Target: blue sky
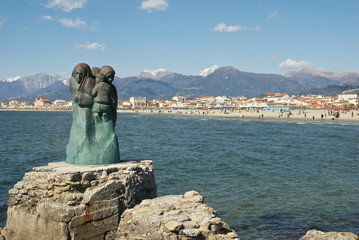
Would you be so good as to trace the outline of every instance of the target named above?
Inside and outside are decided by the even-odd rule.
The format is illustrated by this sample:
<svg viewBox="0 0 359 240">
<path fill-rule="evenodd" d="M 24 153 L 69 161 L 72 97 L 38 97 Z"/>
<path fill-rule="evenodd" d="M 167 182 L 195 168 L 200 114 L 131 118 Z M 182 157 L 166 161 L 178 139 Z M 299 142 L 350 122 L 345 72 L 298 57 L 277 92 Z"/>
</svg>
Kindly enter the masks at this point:
<svg viewBox="0 0 359 240">
<path fill-rule="evenodd" d="M 335 72 L 359 72 L 359 0 L 332 1 L 316 0 L 1 0 L 0 9 L 0 79 L 16 76 L 26 76 L 44 72 L 52 75 L 59 74 L 68 79 L 76 63 L 85 62 L 92 66 L 110 65 L 114 67 L 118 76 L 134 76 L 145 70 L 164 68 L 169 71 L 190 75 L 196 75 L 202 70 L 213 65 L 224 66 L 232 66 L 242 71 L 261 73 L 277 73 L 281 74 L 304 67 Z"/>
</svg>

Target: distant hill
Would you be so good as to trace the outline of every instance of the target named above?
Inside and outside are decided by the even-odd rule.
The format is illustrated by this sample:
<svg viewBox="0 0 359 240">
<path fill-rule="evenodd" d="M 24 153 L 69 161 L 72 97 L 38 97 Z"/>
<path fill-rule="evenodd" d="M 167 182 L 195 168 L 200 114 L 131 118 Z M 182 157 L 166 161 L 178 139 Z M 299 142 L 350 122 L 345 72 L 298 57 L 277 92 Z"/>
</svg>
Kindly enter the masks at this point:
<svg viewBox="0 0 359 240">
<path fill-rule="evenodd" d="M 273 74 L 263 74 L 244 72 L 230 66 L 224 67 L 215 66 L 203 70 L 197 75 L 185 75 L 170 72 L 164 69 L 153 70 L 145 70 L 137 76 L 122 78 L 116 77 L 114 83 L 118 91 L 119 100 L 127 100 L 133 96 L 141 96 L 150 99 L 170 99 L 176 95 L 180 95 L 188 97 L 217 96 L 235 96 L 258 97 L 264 96 L 270 92 L 279 92 L 291 94 L 305 93 L 311 91 L 313 95 L 316 90 L 319 94 L 330 95 L 336 95 L 338 91 L 342 91 L 340 85 L 335 87 L 329 87 L 333 85 L 346 84 L 348 89 L 352 83 L 359 83 L 359 73 L 338 73 L 326 72 L 305 68 L 300 71 L 295 71 L 289 72 L 285 75 Z M 57 99 L 70 100 L 71 98 L 67 80 L 59 76 L 53 76 L 43 73 L 31 76 L 23 77 L 16 77 L 0 80 L 0 101 L 15 99 L 23 99 L 28 101 L 32 101 L 37 97 L 44 97 L 52 101 Z"/>
<path fill-rule="evenodd" d="M 5 79 L 0 80 L 0 101 L 10 100 L 15 99 L 22 99 L 28 101 L 34 101 L 34 97 L 50 97 L 49 101 L 53 101 L 57 99 L 56 96 L 61 97 L 66 97 L 66 94 L 61 93 L 63 89 L 67 88 L 68 81 L 60 76 L 52 76 L 45 73 L 40 73 L 31 76 L 21 77 L 16 77 Z M 53 95 L 49 94 L 53 91 Z"/>
<path fill-rule="evenodd" d="M 251 97 L 264 95 L 268 92 L 283 92 L 294 93 L 305 89 L 304 85 L 295 80 L 290 79 L 284 76 L 275 74 L 258 74 L 239 71 L 237 68 L 229 67 L 225 67 L 217 68 L 209 73 L 195 76 L 191 75 L 189 76 L 176 73 L 169 73 L 161 77 L 152 78 L 144 78 L 140 75 L 136 77 L 121 78 L 113 83 L 118 88 L 120 99 L 128 99 L 132 96 L 143 96 L 152 99 L 169 99 L 176 95 L 180 95 L 188 97 L 199 97 L 208 95 L 215 96 L 242 96 Z"/>
<path fill-rule="evenodd" d="M 348 72 L 340 73 L 328 72 L 320 71 L 309 68 L 304 68 L 299 71 L 294 71 L 288 72 L 285 76 L 294 80 L 296 80 L 305 85 L 308 89 L 313 88 L 321 88 L 333 84 L 337 84 L 341 83 L 346 84 L 355 83 L 359 83 L 359 73 Z"/>
<path fill-rule="evenodd" d="M 359 88 L 359 83 L 356 83 L 352 84 L 335 84 L 329 85 L 325 87 L 321 88 L 313 88 L 307 91 L 300 93 L 300 95 L 319 95 L 336 96 L 346 91 Z"/>
</svg>

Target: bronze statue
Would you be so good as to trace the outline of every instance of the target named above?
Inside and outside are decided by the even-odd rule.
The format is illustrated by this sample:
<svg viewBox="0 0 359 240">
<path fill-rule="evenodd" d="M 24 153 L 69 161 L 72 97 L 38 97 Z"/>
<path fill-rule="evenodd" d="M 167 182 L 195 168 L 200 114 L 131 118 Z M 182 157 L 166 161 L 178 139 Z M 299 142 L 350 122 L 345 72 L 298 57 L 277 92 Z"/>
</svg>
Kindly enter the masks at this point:
<svg viewBox="0 0 359 240">
<path fill-rule="evenodd" d="M 115 87 L 112 83 L 115 76 L 115 72 L 111 66 L 104 66 L 100 69 L 95 67 L 91 69 L 86 63 L 80 63 L 75 66 L 70 81 L 70 89 L 73 101 L 72 102 L 73 121 L 70 134 L 69 141 L 67 148 L 67 157 L 66 162 L 70 164 L 92 165 L 116 163 L 120 161 L 118 142 L 114 127 L 117 119 L 117 91 Z M 96 75 L 96 82 L 93 74 L 94 72 Z"/>
</svg>

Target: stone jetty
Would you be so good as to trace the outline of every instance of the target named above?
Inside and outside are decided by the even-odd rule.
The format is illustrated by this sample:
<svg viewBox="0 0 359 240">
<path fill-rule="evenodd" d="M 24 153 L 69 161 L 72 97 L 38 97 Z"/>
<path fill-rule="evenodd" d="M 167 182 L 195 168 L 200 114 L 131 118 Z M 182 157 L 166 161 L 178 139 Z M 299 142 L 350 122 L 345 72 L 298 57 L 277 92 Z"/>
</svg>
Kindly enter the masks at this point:
<svg viewBox="0 0 359 240">
<path fill-rule="evenodd" d="M 131 162 L 123 162 L 118 164 L 83 166 L 66 164 L 65 162 L 51 163 L 47 166 L 34 168 L 31 172 L 26 173 L 22 180 L 15 185 L 9 192 L 8 211 L 6 226 L 2 232 L 6 239 L 48 240 L 52 239 L 56 240 L 99 239 L 103 239 L 110 233 L 117 230 L 121 214 L 126 209 L 131 208 L 138 204 L 144 199 L 156 198 L 156 186 L 153 172 L 152 161 L 135 161 Z"/>
</svg>

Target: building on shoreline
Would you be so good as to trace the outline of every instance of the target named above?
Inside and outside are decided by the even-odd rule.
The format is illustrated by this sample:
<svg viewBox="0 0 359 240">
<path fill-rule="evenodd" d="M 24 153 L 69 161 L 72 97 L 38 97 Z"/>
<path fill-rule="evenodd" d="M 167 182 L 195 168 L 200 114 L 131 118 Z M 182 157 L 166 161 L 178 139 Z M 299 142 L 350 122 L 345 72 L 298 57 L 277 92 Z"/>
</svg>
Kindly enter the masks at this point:
<svg viewBox="0 0 359 240">
<path fill-rule="evenodd" d="M 146 97 L 131 97 L 130 99 L 130 103 L 132 108 L 142 108 L 147 107 L 147 101 Z"/>
<path fill-rule="evenodd" d="M 34 107 L 41 107 L 50 106 L 50 102 L 49 100 L 42 97 L 38 98 L 36 98 L 34 102 Z"/>
<path fill-rule="evenodd" d="M 338 95 L 338 100 L 340 100 L 348 102 L 352 104 L 358 104 L 359 102 L 359 89 L 352 89 L 354 90 L 345 91 L 341 94 Z"/>
<path fill-rule="evenodd" d="M 263 98 L 256 97 L 252 98 L 247 98 L 243 96 L 239 97 L 221 96 L 214 97 L 212 96 L 207 96 L 195 98 L 188 98 L 184 96 L 175 96 L 170 100 L 147 100 L 146 97 L 131 97 L 130 100 L 118 100 L 118 109 L 129 109 L 162 108 L 205 109 L 224 108 L 240 109 L 244 108 L 261 109 L 344 109 L 355 109 L 359 107 L 359 89 L 355 89 L 353 90 L 344 92 L 336 96 L 314 95 L 299 96 L 295 95 L 290 96 L 288 93 L 269 93 Z M 6 101 L 0 102 L 0 109 L 35 109 L 44 110 L 49 109 L 71 110 L 72 105 L 71 101 L 67 102 L 63 100 L 56 100 L 51 104 L 49 100 L 42 98 L 36 98 L 33 103 L 17 100 Z"/>
<path fill-rule="evenodd" d="M 260 98 L 256 97 L 252 98 L 241 97 L 219 96 L 215 97 L 211 96 L 207 96 L 195 98 L 187 98 L 183 96 L 175 96 L 170 100 L 156 100 L 148 101 L 147 106 L 142 108 L 178 108 L 199 109 L 228 108 L 258 108 L 265 109 L 263 108 L 288 109 L 351 109 L 358 108 L 358 99 L 359 91 L 358 95 L 352 94 L 346 94 L 347 98 L 338 96 L 312 95 L 301 96 L 293 95 L 291 96 L 286 93 L 268 93 L 266 97 Z M 136 104 L 137 108 L 141 108 Z M 119 106 L 120 109 L 123 106 Z"/>
</svg>

